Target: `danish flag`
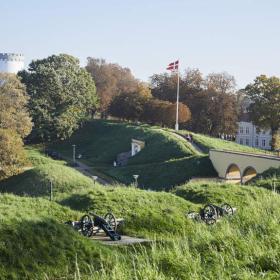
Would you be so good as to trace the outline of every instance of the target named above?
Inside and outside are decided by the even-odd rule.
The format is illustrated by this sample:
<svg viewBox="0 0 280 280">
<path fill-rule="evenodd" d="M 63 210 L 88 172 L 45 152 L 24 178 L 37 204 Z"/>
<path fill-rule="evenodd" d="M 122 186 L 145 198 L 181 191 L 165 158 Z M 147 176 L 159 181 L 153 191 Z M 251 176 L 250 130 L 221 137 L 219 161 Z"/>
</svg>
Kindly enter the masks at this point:
<svg viewBox="0 0 280 280">
<path fill-rule="evenodd" d="M 170 70 L 173 71 L 178 70 L 179 64 L 179 60 L 176 61 L 171 63 L 167 66 L 166 70 Z"/>
</svg>

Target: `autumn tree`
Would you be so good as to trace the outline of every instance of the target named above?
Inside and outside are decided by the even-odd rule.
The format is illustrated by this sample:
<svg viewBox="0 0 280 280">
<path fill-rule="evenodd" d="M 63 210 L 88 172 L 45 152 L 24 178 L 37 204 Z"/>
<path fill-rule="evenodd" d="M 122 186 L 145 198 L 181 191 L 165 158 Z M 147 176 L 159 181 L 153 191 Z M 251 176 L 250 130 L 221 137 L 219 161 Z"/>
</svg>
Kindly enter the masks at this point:
<svg viewBox="0 0 280 280">
<path fill-rule="evenodd" d="M 217 136 L 219 133 L 232 134 L 236 133 L 237 109 L 235 90 L 235 81 L 234 77 L 226 73 L 211 73 L 205 79 L 199 69 L 188 69 L 184 74 L 180 76 L 180 101 L 190 109 L 192 115 L 191 120 L 187 123 L 187 128 L 191 129 L 197 132 L 205 133 Z M 177 80 L 177 76 L 164 73 L 164 74 L 155 75 L 151 77 L 152 95 L 156 98 L 174 103 L 176 102 Z"/>
<path fill-rule="evenodd" d="M 114 96 L 118 95 L 121 93 L 125 92 L 125 93 L 137 91 L 138 84 L 138 80 L 132 75 L 130 69 L 121 67 L 121 66 L 115 63 L 108 63 L 103 59 L 98 59 L 90 57 L 89 56 L 87 64 L 86 69 L 90 74 L 95 82 L 97 90 L 98 95 L 100 100 L 100 106 L 99 110 L 102 117 L 106 117 L 108 109 L 112 100 Z"/>
<path fill-rule="evenodd" d="M 249 113 L 252 120 L 254 124 L 264 129 L 270 129 L 272 134 L 272 149 L 275 150 L 280 148 L 279 143 L 280 114 L 280 79 L 277 77 L 269 77 L 262 75 L 256 78 L 253 83 L 248 85 L 245 89 L 247 95 L 252 103 L 248 108 Z"/>
<path fill-rule="evenodd" d="M 24 166 L 25 160 L 25 153 L 23 147 L 23 138 L 27 136 L 30 132 L 32 127 L 31 119 L 29 116 L 27 108 L 28 97 L 24 86 L 16 76 L 12 74 L 8 74 L 0 73 L 0 178 L 8 177 L 15 174 Z"/>
<path fill-rule="evenodd" d="M 29 66 L 27 71 L 22 71 L 19 74 L 27 88 L 27 92 L 30 97 L 28 106 L 32 116 L 34 124 L 32 135 L 33 139 L 48 141 L 68 138 L 88 116 L 89 112 L 97 108 L 98 102 L 95 85 L 89 73 L 79 65 L 79 60 L 69 55 L 63 54 L 58 55 L 53 55 L 47 58 L 40 60 L 32 61 Z"/>
<path fill-rule="evenodd" d="M 236 89 L 236 82 L 234 76 L 231 75 L 226 72 L 221 72 L 223 73 L 212 73 L 208 75 L 204 81 L 205 87 L 208 91 L 209 90 L 215 91 L 221 94 L 234 94 Z"/>
</svg>

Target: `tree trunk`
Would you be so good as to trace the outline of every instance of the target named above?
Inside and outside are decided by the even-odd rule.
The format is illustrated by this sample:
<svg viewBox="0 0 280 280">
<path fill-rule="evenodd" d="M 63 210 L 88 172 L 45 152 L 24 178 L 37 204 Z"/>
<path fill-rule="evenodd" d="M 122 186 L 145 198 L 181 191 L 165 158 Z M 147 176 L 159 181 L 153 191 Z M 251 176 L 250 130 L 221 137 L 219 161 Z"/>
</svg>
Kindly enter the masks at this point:
<svg viewBox="0 0 280 280">
<path fill-rule="evenodd" d="M 271 148 L 273 151 L 277 151 L 275 150 L 280 149 L 280 141 L 279 128 L 273 127 L 275 128 L 271 128 L 272 138 L 271 144 Z"/>
</svg>

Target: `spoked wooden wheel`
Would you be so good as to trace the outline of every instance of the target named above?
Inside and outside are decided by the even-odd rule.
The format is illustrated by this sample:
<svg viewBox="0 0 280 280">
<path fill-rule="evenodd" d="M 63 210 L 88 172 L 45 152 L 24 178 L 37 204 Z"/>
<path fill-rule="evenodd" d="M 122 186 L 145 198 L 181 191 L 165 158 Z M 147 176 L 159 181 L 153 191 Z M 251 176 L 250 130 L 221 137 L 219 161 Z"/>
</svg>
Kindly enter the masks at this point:
<svg viewBox="0 0 280 280">
<path fill-rule="evenodd" d="M 210 204 L 206 205 L 203 209 L 203 220 L 204 220 L 206 224 L 214 224 L 216 222 L 217 218 L 217 212 L 215 208 L 212 204 Z"/>
<path fill-rule="evenodd" d="M 81 225 L 81 231 L 83 235 L 89 237 L 93 235 L 93 225 L 94 227 L 93 221 L 90 215 L 84 215 L 81 219 L 80 221 Z"/>
<path fill-rule="evenodd" d="M 117 222 L 115 216 L 110 212 L 108 212 L 105 216 L 104 218 L 106 221 L 115 232 L 117 229 Z"/>
<path fill-rule="evenodd" d="M 195 221 L 200 221 L 201 219 L 201 217 L 199 213 L 194 211 L 191 211 L 187 213 L 187 217 L 190 219 L 197 220 Z"/>
<path fill-rule="evenodd" d="M 221 207 L 223 210 L 223 214 L 226 215 L 233 215 L 233 208 L 227 203 L 225 203 L 221 205 Z"/>
</svg>

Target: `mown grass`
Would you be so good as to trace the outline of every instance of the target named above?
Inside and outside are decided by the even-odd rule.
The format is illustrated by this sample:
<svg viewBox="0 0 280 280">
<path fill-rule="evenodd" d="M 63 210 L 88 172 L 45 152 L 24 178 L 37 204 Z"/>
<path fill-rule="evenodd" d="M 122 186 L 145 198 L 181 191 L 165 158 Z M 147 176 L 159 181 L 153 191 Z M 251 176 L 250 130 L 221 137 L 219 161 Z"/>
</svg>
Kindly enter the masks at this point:
<svg viewBox="0 0 280 280">
<path fill-rule="evenodd" d="M 152 127 L 148 125 L 141 125 L 111 121 L 96 120 L 88 123 L 76 133 L 69 140 L 51 145 L 51 148 L 57 150 L 70 159 L 72 155 L 72 144 L 76 145 L 76 154 L 82 154 L 81 161 L 89 165 L 92 169 L 105 174 L 122 183 L 129 184 L 133 182 L 133 174 L 139 174 L 139 185 L 144 188 L 161 189 L 169 189 L 176 185 L 183 183 L 195 175 L 201 177 L 217 175 L 211 163 L 207 158 L 203 158 L 188 142 L 177 138 L 169 132 L 163 130 L 158 127 Z M 141 139 L 145 142 L 145 148 L 137 155 L 129 159 L 127 166 L 121 167 L 113 167 L 113 163 L 119 153 L 131 150 L 131 138 Z M 202 164 L 201 169 L 196 166 L 201 162 Z"/>
<path fill-rule="evenodd" d="M 258 174 L 250 183 L 250 184 L 254 184 L 256 186 L 268 189 L 274 191 L 280 192 L 280 168 L 269 168 L 269 169 L 265 171 L 261 174 Z"/>
<path fill-rule="evenodd" d="M 32 149 L 30 158 L 36 168 L 40 168 L 35 177 L 29 173 L 29 181 L 19 176 L 12 178 L 13 182 L 5 181 L 5 190 L 13 192 L 39 196 L 35 184 L 31 188 L 29 182 L 40 182 L 39 177 L 52 178 L 55 190 L 55 201 L 50 202 L 43 198 L 18 197 L 5 194 L 0 195 L 0 274 L 3 279 L 98 279 L 104 280 L 159 279 L 177 279 L 279 279 L 280 273 L 280 200 L 279 195 L 262 188 L 224 184 L 191 183 L 174 188 L 171 193 L 150 191 L 121 186 L 109 187 L 94 186 L 92 181 L 60 162 L 47 158 Z M 108 247 L 84 238 L 63 224 L 64 220 L 76 219 L 89 208 L 102 215 L 109 209 L 126 220 L 122 233 L 151 238 L 154 242 L 142 245 L 119 247 Z M 227 202 L 238 209 L 234 217 L 221 219 L 217 224 L 210 226 L 187 219 L 184 214 L 190 210 L 197 210 L 207 202 L 218 203 Z"/>
<path fill-rule="evenodd" d="M 270 151 L 260 149 L 251 147 L 245 145 L 241 145 L 235 142 L 212 137 L 205 135 L 195 133 L 187 131 L 182 130 L 179 134 L 186 135 L 190 133 L 191 133 L 193 137 L 193 141 L 206 153 L 208 153 L 210 149 L 231 150 L 231 151 L 242 152 L 252 153 L 263 154 L 272 154 L 272 152 Z"/>
</svg>

